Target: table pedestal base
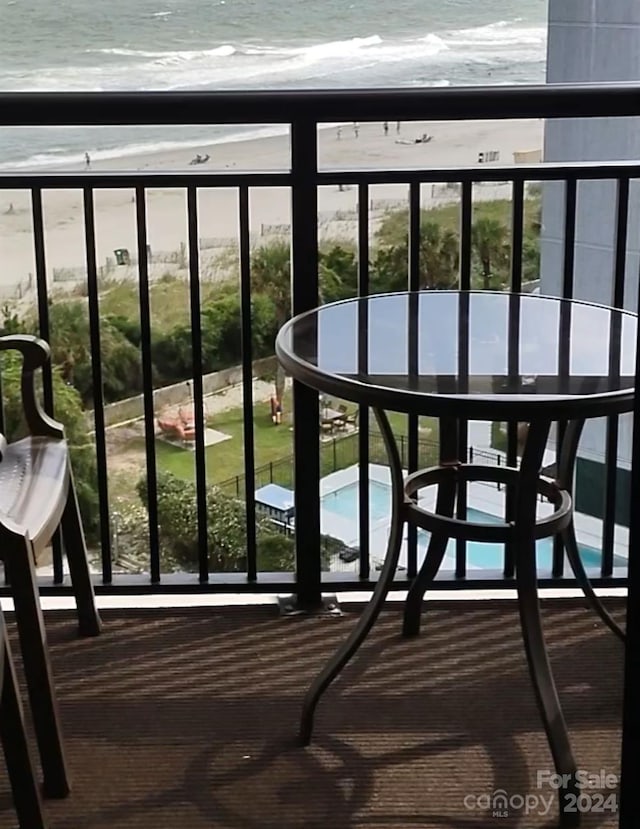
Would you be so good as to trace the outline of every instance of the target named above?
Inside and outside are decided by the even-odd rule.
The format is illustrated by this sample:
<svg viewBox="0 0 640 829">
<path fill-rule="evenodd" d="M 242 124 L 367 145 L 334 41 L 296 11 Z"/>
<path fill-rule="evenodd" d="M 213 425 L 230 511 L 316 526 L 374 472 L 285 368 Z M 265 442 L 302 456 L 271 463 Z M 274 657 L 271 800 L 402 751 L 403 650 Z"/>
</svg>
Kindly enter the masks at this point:
<svg viewBox="0 0 640 829">
<path fill-rule="evenodd" d="M 560 790 L 560 826 L 567 827 L 579 826 L 579 813 L 573 811 L 579 791 L 575 780 L 576 767 L 544 640 L 537 589 L 536 540 L 560 534 L 571 566 L 589 604 L 611 630 L 622 640 L 625 636 L 593 592 L 580 558 L 575 536 L 571 491 L 577 446 L 584 421 L 571 421 L 565 431 L 554 482 L 539 475 L 551 424 L 549 420 L 530 423 L 524 452 L 519 469 L 462 464 L 458 457 L 456 421 L 442 419 L 440 429 L 441 466 L 412 474 L 404 482 L 400 455 L 387 418 L 383 410 L 374 410 L 388 454 L 392 488 L 391 524 L 385 561 L 371 599 L 348 638 L 327 663 L 309 688 L 304 700 L 300 729 L 300 741 L 306 746 L 311 740 L 315 709 L 323 693 L 357 651 L 378 617 L 394 578 L 400 553 L 405 522 L 432 532 L 424 561 L 408 592 L 404 611 L 403 634 L 409 636 L 419 633 L 423 595 L 438 573 L 450 538 L 505 543 L 514 550 L 516 585 L 523 640 L 532 683 L 557 773 L 571 782 Z M 503 524 L 479 524 L 452 517 L 461 485 L 471 481 L 501 482 L 515 489 L 514 520 Z M 418 490 L 431 485 L 438 486 L 435 510 L 432 514 L 419 507 L 413 498 Z M 537 494 L 546 496 L 556 508 L 551 515 L 537 519 Z"/>
</svg>

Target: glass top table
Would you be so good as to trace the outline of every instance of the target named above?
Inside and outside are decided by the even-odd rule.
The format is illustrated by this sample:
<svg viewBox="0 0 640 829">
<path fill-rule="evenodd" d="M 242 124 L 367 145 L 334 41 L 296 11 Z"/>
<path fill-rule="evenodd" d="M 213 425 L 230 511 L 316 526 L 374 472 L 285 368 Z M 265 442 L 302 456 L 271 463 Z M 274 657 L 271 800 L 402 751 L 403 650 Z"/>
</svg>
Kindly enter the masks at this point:
<svg viewBox="0 0 640 829">
<path fill-rule="evenodd" d="M 419 633 L 424 593 L 439 571 L 449 538 L 504 543 L 512 558 L 522 632 L 530 675 L 557 772 L 568 782 L 559 791 L 560 825 L 578 826 L 580 815 L 571 809 L 580 791 L 576 779 L 576 765 L 549 662 L 541 621 L 537 588 L 536 539 L 559 536 L 575 576 L 590 606 L 621 640 L 625 635 L 594 593 L 579 555 L 574 529 L 572 488 L 578 443 L 585 420 L 633 410 L 637 338 L 637 315 L 595 304 L 544 296 L 480 291 L 426 291 L 369 296 L 330 304 L 297 316 L 283 326 L 276 340 L 276 356 L 292 378 L 318 391 L 372 407 L 386 447 L 392 486 L 392 511 L 386 557 L 371 598 L 351 632 L 308 689 L 303 706 L 300 735 L 304 745 L 311 740 L 314 713 L 321 696 L 360 647 L 377 618 L 395 576 L 406 523 L 431 533 L 424 561 L 410 583 L 404 609 L 403 632 L 407 636 Z M 523 451 L 518 466 L 488 466 L 466 462 L 466 448 L 460 444 L 460 422 L 473 419 L 527 424 Z M 405 479 L 399 451 L 385 410 L 439 417 L 440 465 L 413 473 Z M 503 524 L 480 524 L 466 519 L 467 484 L 473 480 L 504 484 L 511 496 L 511 509 Z M 553 421 L 562 423 L 553 479 L 541 474 L 542 461 Z M 437 486 L 434 511 L 418 505 L 418 491 Z M 543 496 L 554 506 L 551 515 L 538 516 L 538 496 Z"/>
<path fill-rule="evenodd" d="M 474 419 L 527 419 L 534 411 L 557 420 L 579 413 L 590 417 L 630 410 L 633 397 L 637 315 L 592 304 L 536 295 L 487 292 L 433 291 L 382 295 L 333 303 L 297 317 L 282 327 L 275 349 L 282 364 L 293 376 L 318 390 L 369 405 L 435 416 L 463 410 L 462 416 Z"/>
</svg>

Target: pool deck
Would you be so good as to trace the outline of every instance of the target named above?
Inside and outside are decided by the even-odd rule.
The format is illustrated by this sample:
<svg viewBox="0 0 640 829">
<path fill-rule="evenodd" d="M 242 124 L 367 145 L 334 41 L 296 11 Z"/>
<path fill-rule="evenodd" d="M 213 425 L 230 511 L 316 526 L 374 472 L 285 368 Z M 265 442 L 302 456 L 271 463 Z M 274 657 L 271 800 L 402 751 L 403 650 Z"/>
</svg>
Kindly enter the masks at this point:
<svg viewBox="0 0 640 829">
<path fill-rule="evenodd" d="M 471 483 L 468 488 L 468 506 L 493 516 L 502 517 L 505 512 L 505 491 L 492 484 Z M 357 515 L 350 519 L 335 514 L 325 509 L 321 509 L 321 532 L 340 539 L 350 546 L 359 546 Z M 601 548 L 602 520 L 575 512 L 575 525 L 578 542 L 597 550 Z M 360 465 L 356 464 L 324 477 L 320 483 L 321 498 L 343 488 L 356 484 L 359 480 Z M 389 528 L 389 518 L 385 518 L 371 521 L 370 549 L 372 561 L 379 563 L 384 559 Z M 614 539 L 614 554 L 624 559 L 628 559 L 628 528 L 616 525 Z M 389 467 L 377 464 L 369 464 L 369 480 L 391 486 Z M 435 507 L 436 486 L 424 490 L 418 503 L 426 509 L 433 511 Z M 543 516 L 552 512 L 552 504 L 538 501 L 538 515 Z M 443 567 L 450 570 L 455 568 L 455 559 L 447 553 Z M 406 532 L 399 567 L 406 566 Z M 337 561 L 334 569 L 353 570 L 356 564 L 348 565 Z"/>
</svg>

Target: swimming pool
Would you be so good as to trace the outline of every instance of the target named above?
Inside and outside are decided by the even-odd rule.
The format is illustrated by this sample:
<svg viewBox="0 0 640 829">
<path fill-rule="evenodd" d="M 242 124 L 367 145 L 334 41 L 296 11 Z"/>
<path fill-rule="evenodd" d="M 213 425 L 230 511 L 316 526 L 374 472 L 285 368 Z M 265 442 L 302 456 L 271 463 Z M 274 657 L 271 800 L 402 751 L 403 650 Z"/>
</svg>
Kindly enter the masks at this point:
<svg viewBox="0 0 640 829">
<path fill-rule="evenodd" d="M 356 481 L 321 497 L 322 509 L 340 517 L 354 521 L 354 530 L 357 534 L 359 487 Z M 504 562 L 504 545 L 496 543 L 467 542 L 467 562 L 469 567 L 487 569 L 502 569 Z M 389 517 L 391 508 L 391 491 L 388 485 L 371 479 L 369 483 L 370 503 L 370 518 L 374 524 Z M 537 541 L 537 563 L 539 568 L 547 570 L 551 568 L 553 543 L 551 537 Z M 579 553 L 586 568 L 600 567 L 601 561 L 601 551 L 579 543 Z M 480 523 L 501 523 L 499 518 L 469 507 L 468 518 Z M 418 549 L 424 554 L 430 534 L 418 529 Z M 447 556 L 455 555 L 456 542 L 451 538 L 447 548 Z M 626 560 L 618 556 L 614 556 L 614 566 L 626 567 Z"/>
</svg>

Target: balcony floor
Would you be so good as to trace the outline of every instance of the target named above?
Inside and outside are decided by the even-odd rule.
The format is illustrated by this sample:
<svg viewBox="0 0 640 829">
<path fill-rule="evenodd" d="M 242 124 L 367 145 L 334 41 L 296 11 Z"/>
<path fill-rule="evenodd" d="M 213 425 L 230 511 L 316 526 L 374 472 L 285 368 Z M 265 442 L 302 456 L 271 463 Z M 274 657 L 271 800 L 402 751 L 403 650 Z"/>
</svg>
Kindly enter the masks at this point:
<svg viewBox="0 0 640 829">
<path fill-rule="evenodd" d="M 97 639 L 79 640 L 69 613 L 46 615 L 74 788 L 68 800 L 45 802 L 50 829 L 271 829 L 378 829 L 552 826 L 551 818 L 534 815 L 494 819 L 486 811 L 465 809 L 464 796 L 490 795 L 497 787 L 512 795 L 536 792 L 536 770 L 553 769 L 529 681 L 514 603 L 431 603 L 421 639 L 405 640 L 399 635 L 401 616 L 394 607 L 384 613 L 360 655 L 325 696 L 318 713 L 314 745 L 307 750 L 296 746 L 295 735 L 302 692 L 326 657 L 345 636 L 355 617 L 350 613 L 338 619 L 278 618 L 273 608 L 231 609 L 206 608 L 104 612 L 105 633 Z M 623 647 L 581 603 L 551 600 L 545 603 L 544 618 L 553 666 L 579 767 L 591 772 L 619 773 L 619 757 Z M 0 828 L 15 826 L 5 777 L 0 782 Z M 606 814 L 585 816 L 583 827 L 614 827 L 615 819 Z M 609 600 L 619 619 L 624 618 L 624 604 Z"/>
</svg>

